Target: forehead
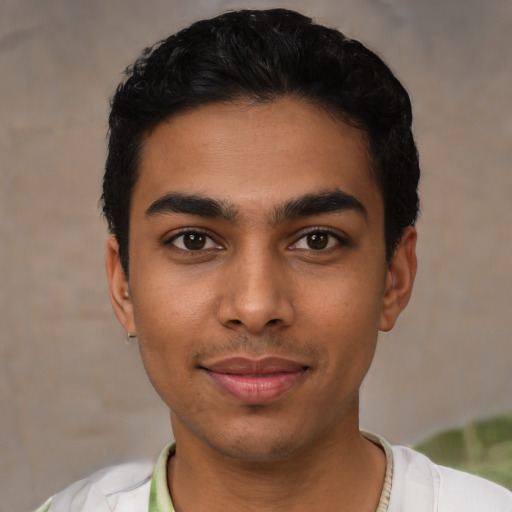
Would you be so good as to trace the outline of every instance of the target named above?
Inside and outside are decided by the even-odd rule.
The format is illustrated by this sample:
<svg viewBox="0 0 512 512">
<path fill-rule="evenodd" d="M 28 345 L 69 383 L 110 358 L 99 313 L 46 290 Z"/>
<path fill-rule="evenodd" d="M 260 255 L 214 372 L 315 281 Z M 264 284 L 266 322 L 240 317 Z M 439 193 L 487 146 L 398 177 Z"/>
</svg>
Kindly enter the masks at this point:
<svg viewBox="0 0 512 512">
<path fill-rule="evenodd" d="M 200 194 L 216 198 L 243 208 L 267 208 L 289 197 L 330 189 L 338 189 L 353 195 L 364 202 L 367 209 L 382 210 L 382 198 L 374 180 L 365 137 L 361 131 L 346 124 L 312 105 L 289 98 L 282 98 L 269 103 L 255 104 L 244 102 L 207 105 L 175 116 L 157 126 L 144 140 L 141 150 L 138 180 L 133 190 L 132 210 L 144 208 L 161 195 L 172 192 Z"/>
</svg>

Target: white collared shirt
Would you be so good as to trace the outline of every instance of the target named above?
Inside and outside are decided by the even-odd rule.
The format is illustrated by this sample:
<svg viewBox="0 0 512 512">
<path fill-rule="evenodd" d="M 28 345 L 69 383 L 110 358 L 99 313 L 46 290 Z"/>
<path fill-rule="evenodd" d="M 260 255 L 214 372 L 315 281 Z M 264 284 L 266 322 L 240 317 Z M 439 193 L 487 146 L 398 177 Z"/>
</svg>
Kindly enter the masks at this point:
<svg viewBox="0 0 512 512">
<path fill-rule="evenodd" d="M 434 464 L 425 456 L 409 448 L 401 446 L 392 446 L 382 438 L 373 434 L 362 433 L 369 439 L 382 447 L 386 454 L 387 464 L 384 486 L 376 512 L 512 512 L 512 492 L 494 483 L 473 475 Z M 51 498 L 35 512 L 175 512 L 167 484 L 167 462 L 174 452 L 176 446 L 172 443 L 162 451 L 155 467 L 146 463 L 125 464 L 100 471 L 87 478 L 76 483 Z"/>
</svg>

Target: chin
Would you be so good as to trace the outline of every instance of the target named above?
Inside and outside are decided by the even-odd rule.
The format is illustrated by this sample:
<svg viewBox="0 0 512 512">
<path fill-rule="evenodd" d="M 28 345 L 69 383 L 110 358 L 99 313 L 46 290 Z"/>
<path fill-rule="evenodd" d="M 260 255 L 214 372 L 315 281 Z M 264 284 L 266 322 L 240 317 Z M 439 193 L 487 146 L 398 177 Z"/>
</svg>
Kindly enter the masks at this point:
<svg viewBox="0 0 512 512">
<path fill-rule="evenodd" d="M 212 446 L 221 454 L 231 459 L 238 460 L 250 463 L 252 462 L 256 463 L 275 462 L 288 460 L 293 458 L 298 451 L 294 443 L 287 439 L 265 439 L 259 440 L 252 438 L 249 443 L 245 441 L 241 442 L 237 440 L 232 443 Z"/>
<path fill-rule="evenodd" d="M 272 426 L 261 426 L 257 429 L 246 426 L 239 429 L 233 428 L 219 436 L 214 438 L 210 435 L 207 443 L 218 453 L 235 460 L 258 463 L 285 461 L 293 458 L 298 454 L 302 452 L 307 444 L 302 438 L 307 436 L 300 435 L 300 432 L 292 432 Z"/>
</svg>

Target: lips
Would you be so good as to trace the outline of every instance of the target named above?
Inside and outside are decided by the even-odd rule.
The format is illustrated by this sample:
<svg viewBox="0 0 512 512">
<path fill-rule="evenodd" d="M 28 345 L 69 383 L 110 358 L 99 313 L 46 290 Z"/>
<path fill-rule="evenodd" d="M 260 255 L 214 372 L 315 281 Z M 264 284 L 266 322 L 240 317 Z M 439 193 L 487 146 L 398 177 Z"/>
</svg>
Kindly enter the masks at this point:
<svg viewBox="0 0 512 512">
<path fill-rule="evenodd" d="M 309 367 L 287 359 L 272 357 L 257 360 L 241 357 L 234 357 L 217 361 L 202 367 L 221 390 L 228 395 L 240 402 L 247 404 L 263 404 L 274 400 L 299 383 Z"/>
</svg>

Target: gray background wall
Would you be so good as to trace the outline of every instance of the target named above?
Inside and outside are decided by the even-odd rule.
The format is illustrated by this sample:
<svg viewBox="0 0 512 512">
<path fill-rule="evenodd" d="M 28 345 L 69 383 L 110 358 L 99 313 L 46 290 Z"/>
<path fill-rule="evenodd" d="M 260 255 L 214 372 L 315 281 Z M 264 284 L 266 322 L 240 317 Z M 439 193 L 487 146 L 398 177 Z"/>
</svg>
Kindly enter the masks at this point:
<svg viewBox="0 0 512 512">
<path fill-rule="evenodd" d="M 121 71 L 148 45 L 192 21 L 236 7 L 284 6 L 298 9 L 367 43 L 384 57 L 411 92 L 415 110 L 415 130 L 421 155 L 423 214 L 419 226 L 419 272 L 414 299 L 393 333 L 382 337 L 372 372 L 363 389 L 362 426 L 383 434 L 396 443 L 409 443 L 442 428 L 512 410 L 511 348 L 512 320 L 512 201 L 512 59 L 512 3 L 508 0 L 379 0 L 254 1 L 74 0 L 0 0 L 0 238 L 0 415 L 0 511 L 27 510 L 63 486 L 101 466 L 140 457 L 155 457 L 170 435 L 167 412 L 146 381 L 135 346 L 127 346 L 110 310 L 103 270 L 105 230 L 97 208 L 104 157 L 108 99 L 121 77 Z"/>
</svg>

